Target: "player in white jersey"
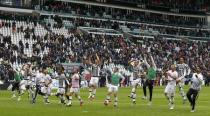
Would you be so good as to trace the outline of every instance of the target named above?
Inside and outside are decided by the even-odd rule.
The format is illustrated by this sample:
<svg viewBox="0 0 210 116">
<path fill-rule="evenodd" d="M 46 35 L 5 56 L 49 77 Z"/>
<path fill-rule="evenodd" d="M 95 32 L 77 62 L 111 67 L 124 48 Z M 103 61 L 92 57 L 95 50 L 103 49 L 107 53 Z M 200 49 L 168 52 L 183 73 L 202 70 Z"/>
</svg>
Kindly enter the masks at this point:
<svg viewBox="0 0 210 116">
<path fill-rule="evenodd" d="M 35 77 L 35 82 L 36 86 L 35 89 L 35 93 L 33 97 L 32 103 L 35 103 L 36 102 L 36 98 L 38 94 L 43 95 L 44 95 L 41 91 L 41 87 L 45 86 L 44 85 L 43 74 L 44 76 L 42 69 L 41 68 L 36 72 Z"/>
<path fill-rule="evenodd" d="M 94 60 L 93 58 L 93 64 L 91 61 L 92 67 L 92 74 L 91 72 L 92 76 L 89 83 L 89 97 L 87 97 L 91 100 L 93 100 L 95 98 L 96 92 L 96 88 L 98 87 L 99 77 L 100 68 L 99 64 L 100 60 L 97 54 L 96 54 L 94 58 L 93 56 Z"/>
<path fill-rule="evenodd" d="M 190 69 L 188 65 L 184 63 L 184 59 L 182 58 L 180 58 L 180 63 L 176 65 L 179 79 L 178 78 L 179 82 L 178 83 L 180 95 L 181 95 L 183 99 L 183 103 L 185 103 L 187 99 L 186 96 L 186 95 L 183 88 L 184 82 L 184 80 L 185 76 L 190 74 Z"/>
<path fill-rule="evenodd" d="M 190 103 L 192 108 L 191 107 L 191 112 L 195 112 L 195 109 L 196 101 L 198 97 L 199 93 L 201 89 L 201 87 L 203 80 L 203 76 L 199 67 L 196 67 L 196 69 L 195 73 L 193 73 L 191 81 L 192 83 L 190 88 L 187 93 L 187 97 Z"/>
<path fill-rule="evenodd" d="M 31 98 L 29 97 L 33 95 L 32 84 L 33 79 L 32 74 L 32 67 L 30 63 L 26 63 L 28 64 L 23 65 L 21 72 L 23 76 L 24 80 L 23 81 L 22 88 L 27 90 L 28 94 L 28 97 Z"/>
<path fill-rule="evenodd" d="M 75 95 L 75 97 L 79 100 L 80 104 L 81 107 L 83 105 L 83 101 L 80 96 L 79 94 L 80 90 L 80 83 L 79 79 L 80 79 L 78 70 L 79 69 L 75 68 L 73 69 L 74 73 L 71 78 L 71 84 L 70 93 L 66 95 L 70 96 L 69 97 L 69 100 L 68 100 L 66 105 L 69 106 L 73 105 L 72 104 L 72 96 Z"/>
<path fill-rule="evenodd" d="M 69 85 L 66 85 L 66 82 L 65 82 L 67 79 L 64 73 L 64 68 L 61 67 L 59 70 L 57 70 L 58 73 L 55 78 L 56 79 L 58 80 L 58 87 L 59 87 L 57 91 L 56 96 L 60 98 L 60 103 L 64 104 L 65 102 L 65 95 L 64 97 L 65 93 L 65 87 Z"/>
<path fill-rule="evenodd" d="M 52 80 L 49 74 L 48 75 L 48 70 L 46 69 L 44 69 L 42 80 L 43 86 L 41 87 L 41 91 L 44 95 L 45 103 L 48 104 L 50 103 L 48 98 L 51 94 L 51 86 Z"/>
<path fill-rule="evenodd" d="M 139 61 L 134 61 L 133 64 L 133 69 L 132 78 L 133 78 L 131 82 L 132 90 L 131 89 L 131 94 L 129 96 L 132 100 L 133 104 L 136 104 L 136 92 L 137 86 L 141 84 L 141 77 L 143 70 Z"/>
<path fill-rule="evenodd" d="M 176 81 L 178 78 L 178 71 L 177 73 L 175 65 L 172 65 L 171 68 L 171 70 L 167 71 L 166 74 L 166 79 L 168 82 L 164 92 L 166 97 L 169 102 L 169 105 L 170 109 L 174 109 L 174 100 L 176 85 Z"/>
<path fill-rule="evenodd" d="M 86 69 L 82 72 L 83 82 L 81 80 L 81 85 L 84 87 L 89 87 L 89 82 L 91 78 L 91 73 L 89 69 Z M 83 84 L 82 85 L 82 83 L 83 83 Z"/>
<path fill-rule="evenodd" d="M 113 70 L 112 77 L 111 75 L 111 80 L 110 84 L 107 85 L 108 89 L 108 91 L 104 104 L 105 105 L 107 106 L 110 102 L 110 96 L 113 92 L 115 98 L 114 105 L 114 107 L 117 107 L 118 103 L 118 96 L 117 98 L 119 84 L 122 84 L 124 81 L 124 76 L 123 78 L 122 74 L 119 73 L 119 70 L 116 66 Z M 121 81 L 119 80 L 122 79 Z"/>
</svg>

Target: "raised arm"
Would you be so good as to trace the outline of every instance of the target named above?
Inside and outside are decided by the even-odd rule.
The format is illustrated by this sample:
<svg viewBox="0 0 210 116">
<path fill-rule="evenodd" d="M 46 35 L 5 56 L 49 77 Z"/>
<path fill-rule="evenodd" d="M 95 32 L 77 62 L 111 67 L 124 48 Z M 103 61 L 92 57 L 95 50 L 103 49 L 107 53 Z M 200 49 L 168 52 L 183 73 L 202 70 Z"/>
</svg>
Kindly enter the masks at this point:
<svg viewBox="0 0 210 116">
<path fill-rule="evenodd" d="M 157 67 L 151 54 L 150 56 L 152 63 L 152 65 L 155 70 L 157 70 Z"/>
<path fill-rule="evenodd" d="M 97 53 L 96 54 L 96 60 L 98 62 L 96 62 L 98 66 L 100 63 L 100 59 Z"/>
<path fill-rule="evenodd" d="M 149 67 L 150 69 L 150 66 L 147 61 L 146 57 L 144 55 L 144 63 L 148 69 Z"/>
<path fill-rule="evenodd" d="M 120 83 L 121 84 L 123 84 L 125 80 L 125 78 L 120 72 L 119 75 L 121 79 L 122 79 Z"/>
</svg>

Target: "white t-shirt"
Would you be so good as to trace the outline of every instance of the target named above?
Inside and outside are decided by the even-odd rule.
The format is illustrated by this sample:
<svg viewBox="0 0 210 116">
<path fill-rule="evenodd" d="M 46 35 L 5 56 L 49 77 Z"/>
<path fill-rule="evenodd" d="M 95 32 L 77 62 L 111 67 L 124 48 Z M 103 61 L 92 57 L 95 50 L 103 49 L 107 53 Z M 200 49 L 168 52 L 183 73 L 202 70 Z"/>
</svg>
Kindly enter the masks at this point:
<svg viewBox="0 0 210 116">
<path fill-rule="evenodd" d="M 80 87 L 79 80 L 79 74 L 75 74 L 70 78 L 72 79 L 71 84 L 72 82 L 72 87 L 75 88 L 79 88 Z"/>
<path fill-rule="evenodd" d="M 40 84 L 44 83 L 44 79 L 41 77 L 43 77 L 43 73 L 37 72 L 35 78 L 35 83 L 38 85 L 42 85 Z"/>
<path fill-rule="evenodd" d="M 50 76 L 51 75 L 46 74 L 48 75 L 43 75 L 45 85 L 46 84 L 47 84 L 52 80 Z"/>
<path fill-rule="evenodd" d="M 191 82 L 192 82 L 191 87 L 192 89 L 197 90 L 199 91 L 201 88 L 202 83 L 203 79 L 203 75 L 201 73 L 197 74 L 199 73 L 193 73 L 192 79 Z"/>
<path fill-rule="evenodd" d="M 175 86 L 176 84 L 176 80 L 178 77 L 178 72 L 176 71 L 169 70 L 168 72 L 167 70 L 167 74 L 168 78 L 167 76 L 168 84 L 173 85 Z"/>
</svg>

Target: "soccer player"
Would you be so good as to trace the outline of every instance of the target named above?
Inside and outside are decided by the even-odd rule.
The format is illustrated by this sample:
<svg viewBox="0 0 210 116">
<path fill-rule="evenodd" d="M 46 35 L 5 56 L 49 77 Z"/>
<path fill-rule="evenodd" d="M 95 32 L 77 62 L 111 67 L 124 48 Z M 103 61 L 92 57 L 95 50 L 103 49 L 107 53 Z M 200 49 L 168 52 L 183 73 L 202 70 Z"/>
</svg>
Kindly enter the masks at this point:
<svg viewBox="0 0 210 116">
<path fill-rule="evenodd" d="M 25 87 L 28 93 L 28 98 L 30 98 L 30 95 L 33 99 L 33 95 L 34 93 L 32 89 L 33 89 L 32 84 L 33 79 L 31 78 L 33 78 L 32 75 L 32 67 L 30 63 L 26 63 L 28 64 L 23 65 L 22 70 L 22 74 L 25 81 Z"/>
<path fill-rule="evenodd" d="M 58 71 L 58 75 L 54 78 L 58 79 L 58 83 L 59 87 L 57 91 L 56 96 L 60 98 L 60 103 L 64 104 L 65 102 L 65 95 L 64 97 L 65 93 L 65 86 L 69 86 L 64 84 L 66 83 L 65 82 L 67 79 L 64 73 L 64 68 L 62 67 L 61 66 L 59 70 L 56 71 Z"/>
<path fill-rule="evenodd" d="M 171 110 L 174 109 L 174 100 L 176 85 L 176 81 L 178 78 L 178 71 L 177 73 L 175 65 L 171 65 L 171 70 L 167 71 L 166 74 L 166 79 L 168 82 L 164 92 L 166 97 L 169 102 L 169 106 Z"/>
<path fill-rule="evenodd" d="M 114 107 L 117 107 L 118 103 L 118 98 L 117 96 L 119 84 L 122 84 L 124 81 L 124 77 L 119 73 L 119 69 L 116 67 L 114 67 L 112 76 L 111 77 L 111 81 L 109 85 L 108 86 L 108 91 L 105 102 L 103 103 L 107 106 L 110 102 L 110 96 L 113 92 L 115 98 L 114 103 Z M 120 83 L 120 79 L 122 79 L 121 81 Z"/>
<path fill-rule="evenodd" d="M 66 105 L 69 106 L 73 105 L 72 104 L 72 96 L 75 95 L 75 97 L 79 100 L 80 104 L 81 107 L 83 105 L 83 101 L 80 96 L 79 94 L 80 90 L 80 83 L 79 78 L 80 80 L 78 68 L 74 68 L 73 71 L 74 73 L 72 77 L 71 78 L 71 84 L 70 93 L 66 95 L 70 96 L 69 97 L 69 100 L 68 100 Z"/>
<path fill-rule="evenodd" d="M 95 57 L 92 58 L 96 61 L 93 63 L 91 61 L 92 67 L 92 76 L 89 83 L 89 97 L 88 97 L 91 101 L 95 98 L 96 92 L 96 88 L 98 87 L 99 77 L 100 68 L 99 65 L 100 60 L 97 54 L 96 53 Z"/>
<path fill-rule="evenodd" d="M 143 85 L 144 98 L 147 98 L 146 92 L 146 88 L 148 85 L 149 90 L 150 98 L 149 96 L 149 101 L 148 105 L 151 105 L 152 103 L 152 98 L 153 90 L 154 82 L 156 78 L 156 72 L 157 68 L 153 58 L 150 54 L 149 57 L 150 57 L 150 61 L 148 63 L 146 58 L 144 55 L 144 61 L 147 68 L 146 80 Z"/>
<path fill-rule="evenodd" d="M 196 69 L 195 73 L 193 73 L 191 81 L 192 82 L 191 86 L 188 91 L 187 93 L 187 97 L 190 103 L 192 108 L 191 107 L 191 112 L 195 112 L 195 108 L 197 97 L 198 99 L 199 92 L 200 92 L 203 79 L 203 76 L 199 67 L 196 67 Z"/>
<path fill-rule="evenodd" d="M 84 83 L 86 87 L 89 87 L 89 83 L 92 76 L 91 77 L 91 73 L 89 69 L 85 69 L 82 73 L 84 80 L 85 78 Z M 89 97 L 91 94 L 90 92 L 90 94 Z"/>
<path fill-rule="evenodd" d="M 51 94 L 51 87 L 50 86 L 52 82 L 52 79 L 48 73 L 48 70 L 46 69 L 42 70 L 44 71 L 43 74 L 43 82 L 44 86 L 42 87 L 41 88 L 41 92 L 44 93 L 44 97 L 46 105 L 47 104 L 51 103 L 50 102 L 48 98 Z"/>
<path fill-rule="evenodd" d="M 137 60 L 138 61 L 134 61 L 133 68 L 133 72 L 132 76 L 133 78 L 131 82 L 132 87 L 131 94 L 129 96 L 132 100 L 133 104 L 136 104 L 136 92 L 137 86 L 141 84 L 141 77 L 143 70 L 139 61 Z"/>
<path fill-rule="evenodd" d="M 9 71 L 14 74 L 14 83 L 12 85 L 12 94 L 13 92 L 12 98 L 15 98 L 16 97 L 15 92 L 15 90 L 17 90 L 19 95 L 17 100 L 20 101 L 21 99 L 22 91 L 21 93 L 20 87 L 20 83 L 22 79 L 23 81 L 22 77 L 21 72 L 17 70 L 13 70 L 12 68 L 8 69 L 12 71 Z"/>
<path fill-rule="evenodd" d="M 184 59 L 182 58 L 180 58 L 180 62 L 181 63 L 177 64 L 176 68 L 177 66 L 178 76 L 180 81 L 178 83 L 180 95 L 182 96 L 183 100 L 183 105 L 185 103 L 187 99 L 186 96 L 186 95 L 183 88 L 184 82 L 184 80 L 185 76 L 190 74 L 190 70 L 189 66 L 185 63 L 184 64 Z"/>
<path fill-rule="evenodd" d="M 35 93 L 33 97 L 32 103 L 35 103 L 36 102 L 36 98 L 38 94 L 43 95 L 45 94 L 41 92 L 41 87 L 44 86 L 44 81 L 42 81 L 43 79 L 43 74 L 44 76 L 42 69 L 41 68 L 36 72 L 35 77 L 35 82 L 36 86 L 35 89 Z"/>
</svg>

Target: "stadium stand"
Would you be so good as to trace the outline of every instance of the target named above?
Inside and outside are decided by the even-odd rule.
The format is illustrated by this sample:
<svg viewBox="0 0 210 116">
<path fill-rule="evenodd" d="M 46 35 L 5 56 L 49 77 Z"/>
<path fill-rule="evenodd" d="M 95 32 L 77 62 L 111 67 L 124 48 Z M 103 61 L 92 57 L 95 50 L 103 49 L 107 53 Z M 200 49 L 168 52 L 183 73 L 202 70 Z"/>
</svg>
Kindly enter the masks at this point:
<svg viewBox="0 0 210 116">
<path fill-rule="evenodd" d="M 51 65 L 56 63 L 73 62 L 81 62 L 89 67 L 88 60 L 94 59 L 95 53 L 99 56 L 101 61 L 101 65 L 105 67 L 112 67 L 116 66 L 127 75 L 129 75 L 129 66 L 128 62 L 133 59 L 142 59 L 142 54 L 152 53 L 160 71 L 163 70 L 171 64 L 178 61 L 178 58 L 183 57 L 192 69 L 197 65 L 202 66 L 203 74 L 207 74 L 210 68 L 209 62 L 210 60 L 210 45 L 209 41 L 210 37 L 210 30 L 208 26 L 208 16 L 205 11 L 208 11 L 209 7 L 204 4 L 209 1 L 205 1 L 198 7 L 189 7 L 194 4 L 191 0 L 184 4 L 191 4 L 187 8 L 182 6 L 187 6 L 174 1 L 170 3 L 156 0 L 148 0 L 153 3 L 150 5 L 160 5 L 159 7 L 167 6 L 167 8 L 177 8 L 181 10 L 180 13 L 174 12 L 169 13 L 163 12 L 163 14 L 152 11 L 153 7 L 151 6 L 146 6 L 144 10 L 137 11 L 136 9 L 130 10 L 106 7 L 106 4 L 96 3 L 104 6 L 102 7 L 89 4 L 90 5 L 81 4 L 74 2 L 50 2 L 37 6 L 33 13 L 36 12 L 40 16 L 32 16 L 28 14 L 21 15 L 17 14 L 13 15 L 4 15 L 5 11 L 1 11 L 0 24 L 0 57 L 2 70 L 4 70 L 4 65 L 9 64 L 16 68 L 20 68 L 24 63 L 29 62 L 39 64 L 45 62 Z M 205 9 L 201 15 L 196 14 L 194 15 L 190 14 L 184 15 L 185 11 L 196 11 L 199 9 Z M 1 72 L 1 78 L 4 80 L 8 80 L 7 72 Z M 147 0 L 143 1 L 146 5 Z M 34 9 L 32 6 L 28 8 Z M 109 31 L 111 28 L 112 32 Z M 175 6 L 170 5 L 175 4 Z"/>
</svg>

